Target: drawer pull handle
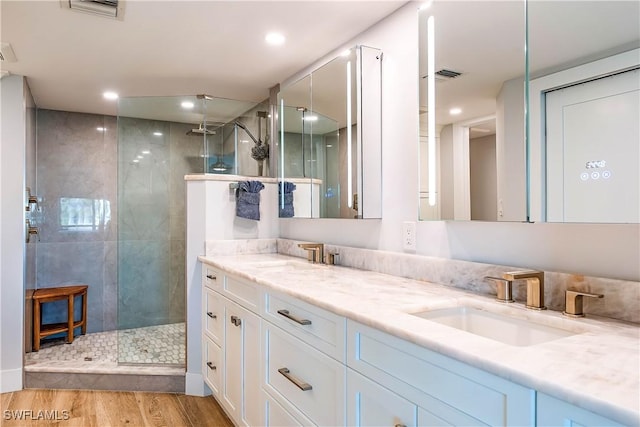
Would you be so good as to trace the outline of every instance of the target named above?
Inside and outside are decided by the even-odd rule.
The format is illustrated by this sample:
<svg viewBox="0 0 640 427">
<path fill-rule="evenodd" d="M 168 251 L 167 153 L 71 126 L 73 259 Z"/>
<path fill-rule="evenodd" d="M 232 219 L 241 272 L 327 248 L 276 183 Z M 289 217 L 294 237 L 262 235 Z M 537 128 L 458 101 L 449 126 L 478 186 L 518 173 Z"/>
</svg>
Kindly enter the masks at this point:
<svg viewBox="0 0 640 427">
<path fill-rule="evenodd" d="M 207 366 L 212 370 L 216 370 L 218 368 L 211 362 L 207 362 Z"/>
<path fill-rule="evenodd" d="M 240 326 L 241 324 L 241 318 L 240 318 L 236 316 L 231 316 L 230 319 L 231 323 L 235 325 L 236 326 Z"/>
<path fill-rule="evenodd" d="M 278 310 L 277 313 L 301 325 L 310 325 L 312 324 L 311 320 L 305 319 L 301 319 L 292 315 L 291 315 L 289 311 L 284 309 L 282 310 Z"/>
<path fill-rule="evenodd" d="M 312 386 L 306 382 L 302 381 L 291 374 L 288 368 L 284 367 L 286 368 L 281 368 L 277 370 L 281 374 L 299 388 L 300 390 L 305 391 L 312 390 Z"/>
<path fill-rule="evenodd" d="M 218 278 L 214 275 L 209 274 L 205 276 L 207 277 L 207 278 L 211 280 L 215 280 Z"/>
<path fill-rule="evenodd" d="M 216 315 L 211 312 L 207 312 L 207 316 L 213 319 L 216 319 L 217 317 Z"/>
</svg>

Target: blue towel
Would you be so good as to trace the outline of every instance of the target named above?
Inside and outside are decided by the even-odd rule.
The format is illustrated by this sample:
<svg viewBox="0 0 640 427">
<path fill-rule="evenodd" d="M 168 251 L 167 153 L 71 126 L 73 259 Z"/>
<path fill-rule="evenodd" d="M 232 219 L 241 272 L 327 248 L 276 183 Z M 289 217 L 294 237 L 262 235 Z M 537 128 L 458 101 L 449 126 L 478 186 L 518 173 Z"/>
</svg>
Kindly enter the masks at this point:
<svg viewBox="0 0 640 427">
<path fill-rule="evenodd" d="M 260 212 L 259 208 L 260 200 L 260 196 L 259 192 L 264 189 L 264 185 L 259 181 L 243 181 L 238 183 L 238 188 L 236 191 L 236 216 L 248 219 L 256 220 L 260 220 Z"/>
<path fill-rule="evenodd" d="M 279 208 L 279 217 L 284 218 L 289 218 L 294 216 L 293 197 L 292 192 L 296 189 L 296 185 L 290 182 L 279 182 L 279 196 L 278 200 Z"/>
</svg>

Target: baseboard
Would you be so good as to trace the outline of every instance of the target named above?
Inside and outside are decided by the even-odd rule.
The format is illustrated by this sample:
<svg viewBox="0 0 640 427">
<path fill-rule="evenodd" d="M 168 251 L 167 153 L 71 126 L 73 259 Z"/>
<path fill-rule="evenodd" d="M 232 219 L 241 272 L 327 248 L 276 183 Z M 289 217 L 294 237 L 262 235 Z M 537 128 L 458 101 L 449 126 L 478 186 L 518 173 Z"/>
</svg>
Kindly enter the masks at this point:
<svg viewBox="0 0 640 427">
<path fill-rule="evenodd" d="M 195 374 L 187 372 L 185 376 L 185 394 L 195 396 L 207 396 L 212 394 L 208 386 L 205 384 L 203 375 L 199 374 Z"/>
<path fill-rule="evenodd" d="M 0 371 L 0 391 L 1 393 L 17 391 L 23 389 L 23 372 L 21 367 L 20 369 L 4 370 Z"/>
</svg>

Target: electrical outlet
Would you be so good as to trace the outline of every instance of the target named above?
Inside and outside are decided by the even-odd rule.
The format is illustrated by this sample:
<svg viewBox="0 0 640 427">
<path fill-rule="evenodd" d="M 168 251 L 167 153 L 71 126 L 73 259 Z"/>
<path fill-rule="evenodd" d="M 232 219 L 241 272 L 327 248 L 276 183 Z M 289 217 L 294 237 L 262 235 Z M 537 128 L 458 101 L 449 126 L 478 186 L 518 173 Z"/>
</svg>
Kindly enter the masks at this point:
<svg viewBox="0 0 640 427">
<path fill-rule="evenodd" d="M 403 249 L 410 251 L 416 251 L 416 222 L 409 221 L 405 221 L 403 224 L 402 236 L 403 242 Z"/>
</svg>

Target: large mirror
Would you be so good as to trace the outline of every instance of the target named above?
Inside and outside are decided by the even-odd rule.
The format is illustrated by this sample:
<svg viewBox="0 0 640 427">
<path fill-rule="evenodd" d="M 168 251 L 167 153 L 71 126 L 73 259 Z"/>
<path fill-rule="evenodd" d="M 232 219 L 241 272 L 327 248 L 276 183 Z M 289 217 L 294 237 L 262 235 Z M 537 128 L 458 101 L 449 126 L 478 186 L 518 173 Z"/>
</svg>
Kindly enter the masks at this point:
<svg viewBox="0 0 640 427">
<path fill-rule="evenodd" d="M 419 219 L 424 220 L 522 221 L 526 219 L 524 154 L 524 69 L 525 7 L 522 1 L 434 1 L 426 4 L 419 13 L 420 141 L 420 188 Z"/>
<path fill-rule="evenodd" d="M 355 46 L 294 83 L 282 87 L 278 97 L 278 176 L 284 184 L 281 188 L 280 217 L 315 218 L 381 218 L 381 66 L 382 54 L 380 50 L 364 46 Z"/>
<path fill-rule="evenodd" d="M 530 1 L 528 7 L 529 24 L 530 112 L 529 158 L 531 170 L 530 191 L 530 221 L 585 223 L 640 223 L 640 5 L 639 1 Z"/>
<path fill-rule="evenodd" d="M 638 184 L 638 107 L 637 77 L 626 73 L 629 86 L 615 93 L 626 102 L 622 107 L 611 96 L 610 103 L 596 102 L 591 113 L 601 119 L 600 125 L 583 115 L 571 118 L 581 132 L 574 132 L 573 141 L 554 142 L 545 138 L 549 125 L 564 129 L 565 123 L 547 120 L 547 95 L 595 78 L 607 77 L 638 68 L 639 25 L 640 3 L 633 1 L 440 2 L 436 0 L 420 12 L 420 220 L 449 220 L 588 222 L 639 222 Z M 592 176 L 613 176 L 612 164 L 624 158 L 635 159 L 635 165 L 616 165 L 615 173 L 624 185 L 610 185 L 614 180 L 599 179 L 596 183 Z M 525 60 L 525 16 L 528 16 L 528 56 Z M 433 94 L 431 113 L 433 121 L 429 121 L 429 93 Z M 429 91 L 429 66 L 434 77 Z M 608 115 L 594 113 L 598 108 L 607 110 Z M 624 109 L 626 116 L 613 112 L 617 109 Z M 611 128 L 621 132 L 612 137 Z M 583 101 L 572 101 L 567 104 L 578 105 Z M 525 104 L 530 118 L 525 120 Z M 433 33 L 430 47 L 429 30 Z"/>
</svg>

